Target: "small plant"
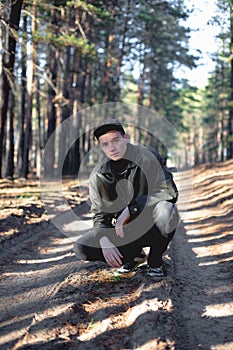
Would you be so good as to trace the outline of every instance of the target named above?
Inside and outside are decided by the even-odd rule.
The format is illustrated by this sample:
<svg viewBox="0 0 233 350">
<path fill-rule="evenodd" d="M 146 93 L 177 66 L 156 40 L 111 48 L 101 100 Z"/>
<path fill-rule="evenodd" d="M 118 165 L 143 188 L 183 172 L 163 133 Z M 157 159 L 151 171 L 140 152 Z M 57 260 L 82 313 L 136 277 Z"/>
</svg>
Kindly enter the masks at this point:
<svg viewBox="0 0 233 350">
<path fill-rule="evenodd" d="M 88 325 L 88 328 L 92 328 L 95 327 L 96 323 L 92 317 Z"/>
<path fill-rule="evenodd" d="M 114 276 L 112 278 L 113 281 L 121 281 L 122 280 L 122 276 L 118 274 L 114 274 Z"/>
</svg>

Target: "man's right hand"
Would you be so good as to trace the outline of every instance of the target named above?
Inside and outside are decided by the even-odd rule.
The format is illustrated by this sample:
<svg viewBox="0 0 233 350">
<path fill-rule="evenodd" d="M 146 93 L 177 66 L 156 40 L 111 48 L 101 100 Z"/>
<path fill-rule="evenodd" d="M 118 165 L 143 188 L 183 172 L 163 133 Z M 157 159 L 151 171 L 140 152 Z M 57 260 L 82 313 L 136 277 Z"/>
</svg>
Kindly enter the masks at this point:
<svg viewBox="0 0 233 350">
<path fill-rule="evenodd" d="M 110 266 L 115 267 L 120 267 L 122 264 L 122 260 L 121 260 L 123 257 L 119 250 L 118 249 L 108 238 L 108 237 L 105 236 L 100 239 L 100 244 L 102 249 L 103 255 L 106 261 Z"/>
</svg>

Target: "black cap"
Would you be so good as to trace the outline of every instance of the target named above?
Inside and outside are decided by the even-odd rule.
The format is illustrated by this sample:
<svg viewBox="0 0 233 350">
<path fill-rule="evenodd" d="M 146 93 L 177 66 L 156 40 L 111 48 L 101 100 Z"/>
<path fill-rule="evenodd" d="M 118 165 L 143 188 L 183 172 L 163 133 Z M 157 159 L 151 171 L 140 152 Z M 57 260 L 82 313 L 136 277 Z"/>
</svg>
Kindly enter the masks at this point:
<svg viewBox="0 0 233 350">
<path fill-rule="evenodd" d="M 110 131 L 114 130 L 119 131 L 123 134 L 125 134 L 125 133 L 124 129 L 120 123 L 116 121 L 117 122 L 108 122 L 98 127 L 94 130 L 94 135 L 97 139 L 102 135 Z"/>
</svg>

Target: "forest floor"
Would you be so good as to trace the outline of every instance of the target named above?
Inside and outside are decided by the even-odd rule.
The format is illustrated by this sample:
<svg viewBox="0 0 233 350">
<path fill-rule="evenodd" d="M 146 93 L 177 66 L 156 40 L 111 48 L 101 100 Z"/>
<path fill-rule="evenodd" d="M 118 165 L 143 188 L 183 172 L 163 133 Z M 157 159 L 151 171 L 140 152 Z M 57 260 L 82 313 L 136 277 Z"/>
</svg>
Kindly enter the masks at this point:
<svg viewBox="0 0 233 350">
<path fill-rule="evenodd" d="M 54 225 L 40 197 L 40 189 L 38 181 L 31 179 L 25 182 L 18 180 L 13 181 L 1 180 L 0 185 L 0 266 L 1 270 L 0 291 L 0 349 L 5 350 L 27 349 L 38 350 L 42 349 L 67 350 L 124 350 L 128 349 L 149 350 L 153 349 L 164 350 L 174 349 L 179 350 L 233 350 L 233 344 L 233 224 L 233 160 L 219 164 L 203 165 L 191 170 L 183 171 L 176 175 L 181 194 L 179 205 L 182 219 L 169 249 L 164 257 L 164 268 L 167 276 L 160 280 L 147 277 L 145 271 L 147 266 L 143 265 L 137 271 L 123 278 L 114 277 L 113 271 L 103 263 L 95 263 L 79 261 L 73 252 L 73 241 L 61 233 Z M 77 213 L 86 214 L 87 187 L 67 181 L 64 185 L 66 198 L 71 208 Z M 192 193 L 189 199 L 191 186 Z"/>
</svg>

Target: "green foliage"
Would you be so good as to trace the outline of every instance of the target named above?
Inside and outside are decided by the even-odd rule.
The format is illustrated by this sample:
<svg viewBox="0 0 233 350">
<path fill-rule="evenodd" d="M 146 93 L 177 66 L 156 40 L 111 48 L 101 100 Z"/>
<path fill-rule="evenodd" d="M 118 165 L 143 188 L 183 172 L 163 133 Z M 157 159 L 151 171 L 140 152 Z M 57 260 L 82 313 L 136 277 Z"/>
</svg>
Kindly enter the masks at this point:
<svg viewBox="0 0 233 350">
<path fill-rule="evenodd" d="M 99 5 L 94 5 L 86 1 L 78 0 L 72 0 L 66 2 L 66 6 L 71 7 L 69 8 L 79 9 L 86 12 L 87 13 L 97 19 L 99 19 L 101 18 L 102 20 L 111 18 L 110 17 L 110 14 L 107 8 L 99 7 Z"/>
<path fill-rule="evenodd" d="M 49 45 L 52 44 L 60 48 L 71 47 L 75 49 L 78 49 L 82 55 L 88 55 L 93 58 L 96 54 L 95 46 L 94 44 L 89 42 L 87 38 L 78 36 L 75 34 L 61 34 L 57 33 L 55 34 L 51 32 L 48 31 L 43 33 L 38 30 L 34 33 L 33 38 L 33 40 L 38 43 L 41 43 Z"/>
<path fill-rule="evenodd" d="M 49 33 L 48 34 L 46 38 L 47 43 L 54 43 L 54 44 L 62 47 L 66 47 L 70 46 L 74 48 L 79 49 L 83 55 L 84 55 L 95 52 L 93 44 L 90 44 L 86 38 L 78 37 L 74 34 L 69 35 L 69 34 L 60 35 L 56 35 Z"/>
<path fill-rule="evenodd" d="M 198 57 L 189 53 L 189 45 L 190 29 L 183 25 L 188 13 L 183 0 L 160 1 L 156 0 L 107 0 L 56 0 L 49 2 L 42 0 L 38 3 L 30 0 L 24 3 L 24 15 L 27 20 L 25 29 L 22 19 L 19 33 L 16 62 L 17 74 L 15 101 L 15 114 L 20 116 L 23 125 L 26 111 L 31 102 L 28 100 L 26 80 L 32 64 L 35 71 L 32 84 L 32 111 L 33 115 L 31 143 L 34 166 L 37 161 L 36 156 L 38 145 L 44 145 L 51 117 L 55 127 L 73 113 L 79 111 L 81 107 L 106 102 L 117 102 L 136 103 L 148 106 L 166 117 L 176 128 L 191 150 L 193 144 L 197 145 L 195 151 L 195 161 L 219 159 L 219 140 L 227 145 L 233 137 L 227 129 L 229 112 L 232 108 L 230 85 L 230 66 L 232 59 L 232 35 L 233 28 L 230 16 L 232 1 L 219 0 L 220 15 L 213 19 L 214 25 L 220 25 L 223 29 L 218 38 L 220 44 L 219 51 L 214 58 L 217 67 L 212 73 L 206 89 L 198 89 L 174 78 L 174 72 L 178 67 L 185 66 L 191 68 L 198 64 Z M 84 155 L 93 140 L 84 140 L 80 145 L 80 152 Z M 15 138 L 18 139 L 19 124 L 16 120 Z M 68 164 L 74 164 L 73 155 L 68 155 Z M 176 145 L 180 141 L 174 139 L 174 135 L 169 135 Z M 85 119 L 80 122 L 85 129 Z M 19 104 L 25 99 L 24 106 Z M 41 121 L 36 122 L 40 115 Z M 38 142 L 37 135 L 42 139 Z M 206 152 L 207 156 L 201 156 Z M 37 130 L 41 126 L 42 130 Z"/>
</svg>

